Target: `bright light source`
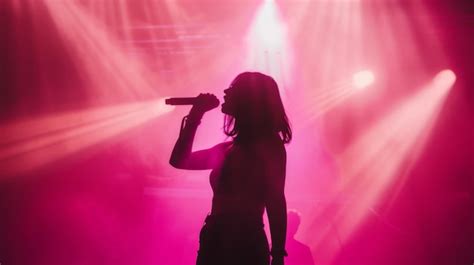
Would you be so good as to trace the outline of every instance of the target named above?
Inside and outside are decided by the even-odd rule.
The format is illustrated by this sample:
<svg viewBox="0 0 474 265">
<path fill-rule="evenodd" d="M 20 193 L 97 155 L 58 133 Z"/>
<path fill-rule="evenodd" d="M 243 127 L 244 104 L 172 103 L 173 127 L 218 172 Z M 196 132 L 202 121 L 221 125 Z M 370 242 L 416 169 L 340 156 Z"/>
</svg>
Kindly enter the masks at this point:
<svg viewBox="0 0 474 265">
<path fill-rule="evenodd" d="M 254 71 L 258 71 L 272 76 L 277 82 L 281 88 L 285 87 L 285 83 L 292 81 L 292 50 L 289 45 L 288 38 L 287 26 L 280 13 L 277 3 L 274 1 L 264 0 L 256 11 L 252 22 L 250 23 L 246 38 L 247 46 L 247 54 L 242 68 Z M 285 99 L 285 90 L 281 89 L 280 92 Z"/>
<path fill-rule="evenodd" d="M 364 88 L 370 85 L 374 82 L 375 78 L 373 73 L 369 70 L 365 70 L 358 72 L 353 75 L 353 85 L 354 87 L 359 89 Z"/>
<path fill-rule="evenodd" d="M 268 51 L 280 51 L 282 48 L 284 40 L 285 40 L 284 31 L 278 12 L 276 5 L 271 1 L 266 1 L 265 3 L 259 10 L 253 25 L 254 31 L 252 38 L 254 42 Z"/>
<path fill-rule="evenodd" d="M 454 84 L 456 80 L 456 76 L 454 72 L 452 70 L 448 69 L 447 69 L 439 72 L 433 79 L 433 84 L 436 88 L 440 88 L 449 89 Z"/>
</svg>

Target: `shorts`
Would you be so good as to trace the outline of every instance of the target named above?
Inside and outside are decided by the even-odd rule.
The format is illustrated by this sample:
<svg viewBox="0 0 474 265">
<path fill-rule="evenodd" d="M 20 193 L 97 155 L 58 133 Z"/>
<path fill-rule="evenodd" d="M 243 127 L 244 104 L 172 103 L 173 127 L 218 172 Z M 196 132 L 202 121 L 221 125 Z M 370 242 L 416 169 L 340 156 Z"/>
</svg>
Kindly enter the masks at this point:
<svg viewBox="0 0 474 265">
<path fill-rule="evenodd" d="M 270 257 L 268 241 L 263 227 L 263 223 L 261 217 L 257 218 L 220 216 L 209 215 L 206 219 L 205 224 L 201 230 L 199 241 L 200 245 L 196 265 L 268 265 L 270 261 Z"/>
</svg>

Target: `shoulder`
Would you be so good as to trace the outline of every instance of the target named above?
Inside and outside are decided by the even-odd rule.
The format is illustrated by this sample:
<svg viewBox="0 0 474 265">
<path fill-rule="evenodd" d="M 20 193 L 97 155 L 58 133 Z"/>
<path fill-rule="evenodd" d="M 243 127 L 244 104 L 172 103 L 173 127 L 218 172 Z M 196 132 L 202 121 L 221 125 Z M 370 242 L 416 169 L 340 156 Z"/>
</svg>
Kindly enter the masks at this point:
<svg viewBox="0 0 474 265">
<path fill-rule="evenodd" d="M 226 153 L 232 146 L 232 141 L 228 141 L 224 142 L 217 144 L 210 149 L 214 150 L 216 152 L 222 153 Z"/>
<path fill-rule="evenodd" d="M 230 148 L 228 147 L 232 146 L 233 142 L 231 141 L 225 141 L 227 142 L 223 142 L 215 145 L 213 148 L 223 148 L 221 149 Z"/>
</svg>

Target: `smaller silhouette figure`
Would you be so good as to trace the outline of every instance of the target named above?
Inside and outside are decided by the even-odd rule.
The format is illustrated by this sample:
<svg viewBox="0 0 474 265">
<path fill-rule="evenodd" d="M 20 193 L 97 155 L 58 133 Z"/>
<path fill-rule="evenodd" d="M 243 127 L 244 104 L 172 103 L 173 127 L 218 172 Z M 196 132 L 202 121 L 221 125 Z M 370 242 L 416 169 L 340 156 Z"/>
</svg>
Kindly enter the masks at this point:
<svg viewBox="0 0 474 265">
<path fill-rule="evenodd" d="M 287 230 L 287 241 L 286 245 L 288 253 L 289 254 L 285 261 L 285 265 L 314 265 L 314 263 L 310 248 L 306 245 L 299 241 L 295 239 L 295 234 L 297 233 L 299 226 L 301 222 L 301 217 L 300 213 L 295 210 L 289 210 L 287 216 L 288 223 Z"/>
</svg>

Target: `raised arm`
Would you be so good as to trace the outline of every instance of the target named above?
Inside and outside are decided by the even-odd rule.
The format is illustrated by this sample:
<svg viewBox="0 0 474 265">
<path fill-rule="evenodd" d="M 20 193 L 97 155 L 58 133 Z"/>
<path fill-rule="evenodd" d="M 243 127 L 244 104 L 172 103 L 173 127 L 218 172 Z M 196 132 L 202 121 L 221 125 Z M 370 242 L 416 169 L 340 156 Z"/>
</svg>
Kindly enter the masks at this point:
<svg viewBox="0 0 474 265">
<path fill-rule="evenodd" d="M 174 147 L 169 161 L 171 165 L 177 168 L 184 169 L 198 170 L 203 169 L 211 169 L 215 167 L 222 157 L 225 145 L 221 144 L 214 146 L 213 148 L 192 152 L 192 148 L 196 131 L 205 112 L 218 106 L 219 102 L 215 96 L 208 94 L 199 94 L 198 99 L 199 103 L 194 105 L 189 114 L 183 120 L 179 136 Z"/>
<path fill-rule="evenodd" d="M 283 146 L 282 146 L 276 150 L 271 150 L 268 154 L 267 159 L 265 160 L 266 184 L 267 189 L 265 195 L 266 207 L 270 228 L 272 247 L 271 253 L 272 259 L 272 265 L 280 265 L 284 264 L 284 258 L 287 254 L 285 249 L 287 222 L 287 213 L 286 200 L 284 192 L 286 169 L 286 152 Z"/>
</svg>

